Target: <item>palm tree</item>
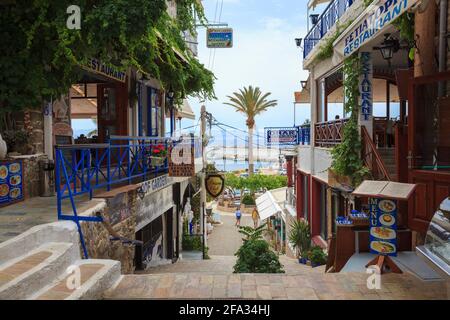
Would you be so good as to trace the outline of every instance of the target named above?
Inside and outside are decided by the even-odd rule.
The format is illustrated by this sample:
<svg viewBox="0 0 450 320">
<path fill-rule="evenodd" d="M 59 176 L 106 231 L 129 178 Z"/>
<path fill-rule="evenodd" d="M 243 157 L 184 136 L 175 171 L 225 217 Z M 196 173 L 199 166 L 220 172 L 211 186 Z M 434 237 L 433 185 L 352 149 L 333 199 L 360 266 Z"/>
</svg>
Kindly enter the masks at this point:
<svg viewBox="0 0 450 320">
<path fill-rule="evenodd" d="M 250 86 L 239 90 L 239 92 L 234 92 L 232 96 L 226 96 L 231 102 L 223 104 L 229 105 L 235 108 L 237 112 L 241 112 L 247 116 L 246 124 L 248 128 L 248 140 L 249 148 L 248 152 L 249 168 L 249 175 L 253 175 L 254 170 L 253 155 L 253 132 L 255 125 L 255 117 L 268 109 L 268 108 L 277 106 L 277 100 L 267 100 L 267 99 L 271 93 L 262 94 L 261 90 L 257 87 Z"/>
</svg>

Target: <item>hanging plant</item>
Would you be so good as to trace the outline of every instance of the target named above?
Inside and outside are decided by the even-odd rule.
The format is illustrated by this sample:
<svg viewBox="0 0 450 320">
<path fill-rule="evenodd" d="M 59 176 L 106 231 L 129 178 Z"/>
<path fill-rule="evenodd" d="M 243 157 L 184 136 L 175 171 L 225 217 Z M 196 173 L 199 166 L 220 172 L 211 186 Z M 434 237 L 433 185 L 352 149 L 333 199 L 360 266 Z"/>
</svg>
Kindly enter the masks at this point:
<svg viewBox="0 0 450 320">
<path fill-rule="evenodd" d="M 364 165 L 361 159 L 361 150 L 362 146 L 358 123 L 360 90 L 359 92 L 359 79 L 361 72 L 361 65 L 358 52 L 344 61 L 343 74 L 344 72 L 344 93 L 346 100 L 344 107 L 345 113 L 350 115 L 349 121 L 345 125 L 343 131 L 343 141 L 332 150 L 332 170 L 338 175 L 350 177 L 354 186 L 360 184 L 369 171 Z"/>
<path fill-rule="evenodd" d="M 354 20 L 349 20 L 351 21 L 347 21 L 344 25 L 340 25 L 338 21 L 336 24 L 336 29 L 334 33 L 332 35 L 325 39 L 325 43 L 319 48 L 319 51 L 314 60 L 317 63 L 323 61 L 332 57 L 334 52 L 334 47 L 333 45 L 334 43 L 348 26 L 350 26 L 353 21 Z"/>
</svg>

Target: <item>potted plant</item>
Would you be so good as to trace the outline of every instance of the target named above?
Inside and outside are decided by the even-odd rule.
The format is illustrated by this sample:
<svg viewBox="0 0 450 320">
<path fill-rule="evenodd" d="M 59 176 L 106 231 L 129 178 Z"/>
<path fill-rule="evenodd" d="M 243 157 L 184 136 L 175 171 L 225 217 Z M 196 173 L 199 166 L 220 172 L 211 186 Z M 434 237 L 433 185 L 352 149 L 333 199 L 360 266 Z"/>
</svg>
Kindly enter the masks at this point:
<svg viewBox="0 0 450 320">
<path fill-rule="evenodd" d="M 168 153 L 167 149 L 163 144 L 159 144 L 152 147 L 151 152 L 151 162 L 152 166 L 157 167 L 162 166 L 166 160 L 167 154 Z"/>
<path fill-rule="evenodd" d="M 311 238 L 309 224 L 304 220 L 298 220 L 290 225 L 291 230 L 289 236 L 289 241 L 292 246 L 297 250 L 297 254 L 300 256 L 299 263 L 306 264 L 307 260 L 307 254 L 311 246 Z"/>
<path fill-rule="evenodd" d="M 311 265 L 313 268 L 316 267 L 326 264 L 327 260 L 327 256 L 324 252 L 322 248 L 318 246 L 314 246 L 309 252 L 308 254 L 308 258 L 311 262 Z"/>
</svg>

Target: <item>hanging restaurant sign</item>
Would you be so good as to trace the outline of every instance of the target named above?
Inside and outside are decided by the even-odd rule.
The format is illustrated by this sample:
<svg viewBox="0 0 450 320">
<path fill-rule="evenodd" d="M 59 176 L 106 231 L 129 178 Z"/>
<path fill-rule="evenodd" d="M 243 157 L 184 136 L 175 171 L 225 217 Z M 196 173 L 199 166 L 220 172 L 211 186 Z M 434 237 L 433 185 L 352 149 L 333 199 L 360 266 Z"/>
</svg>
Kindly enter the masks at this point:
<svg viewBox="0 0 450 320">
<path fill-rule="evenodd" d="M 370 52 L 361 52 L 360 55 L 361 66 L 360 87 L 361 109 L 361 123 L 367 127 L 372 126 L 373 104 L 373 72 L 372 57 Z"/>
<path fill-rule="evenodd" d="M 349 32 L 339 37 L 339 42 L 338 49 L 345 57 L 349 56 L 378 35 L 382 30 L 418 2 L 418 0 L 380 0 L 369 6 L 347 29 Z"/>
<path fill-rule="evenodd" d="M 233 46 L 233 29 L 231 28 L 209 28 L 207 31 L 207 47 L 210 48 L 232 48 Z"/>
<path fill-rule="evenodd" d="M 265 128 L 265 132 L 266 144 L 268 146 L 282 146 L 297 145 L 299 140 L 299 127 L 292 127 L 290 128 Z"/>
<path fill-rule="evenodd" d="M 109 78 L 125 83 L 126 79 L 126 73 L 117 69 L 116 67 L 106 64 L 99 60 L 94 58 L 91 58 L 86 65 L 83 65 L 83 68 L 87 70 L 95 73 L 100 74 Z"/>
<path fill-rule="evenodd" d="M 224 190 L 225 186 L 225 180 L 223 176 L 219 174 L 209 174 L 206 178 L 205 182 L 206 188 L 206 190 L 210 196 L 211 195 L 214 198 L 216 198 L 222 194 Z"/>
</svg>

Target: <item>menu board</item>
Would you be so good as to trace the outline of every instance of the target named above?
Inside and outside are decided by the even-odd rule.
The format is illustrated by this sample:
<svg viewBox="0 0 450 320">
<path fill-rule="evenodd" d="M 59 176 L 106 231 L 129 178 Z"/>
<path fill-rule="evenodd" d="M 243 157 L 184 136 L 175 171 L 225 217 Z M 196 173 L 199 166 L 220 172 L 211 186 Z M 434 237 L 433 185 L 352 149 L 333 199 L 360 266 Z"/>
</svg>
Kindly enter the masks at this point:
<svg viewBox="0 0 450 320">
<path fill-rule="evenodd" d="M 383 199 L 369 198 L 370 214 L 370 252 L 376 254 L 386 256 L 397 256 L 397 201 Z"/>
<path fill-rule="evenodd" d="M 4 206 L 24 199 L 23 190 L 23 168 L 22 161 L 0 161 L 0 206 Z"/>
</svg>

